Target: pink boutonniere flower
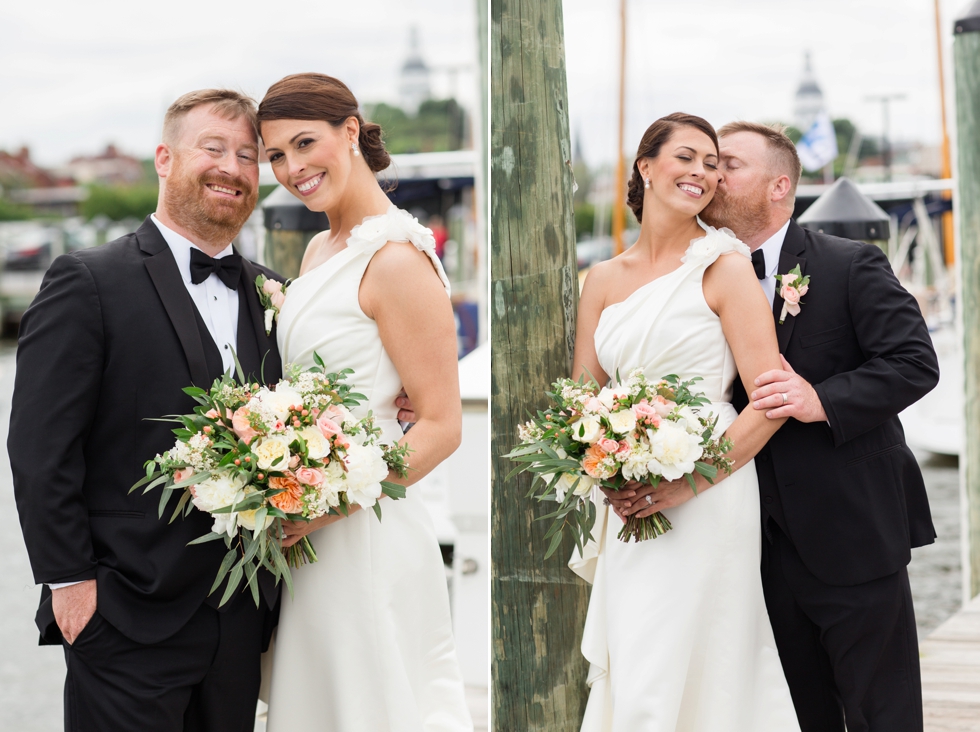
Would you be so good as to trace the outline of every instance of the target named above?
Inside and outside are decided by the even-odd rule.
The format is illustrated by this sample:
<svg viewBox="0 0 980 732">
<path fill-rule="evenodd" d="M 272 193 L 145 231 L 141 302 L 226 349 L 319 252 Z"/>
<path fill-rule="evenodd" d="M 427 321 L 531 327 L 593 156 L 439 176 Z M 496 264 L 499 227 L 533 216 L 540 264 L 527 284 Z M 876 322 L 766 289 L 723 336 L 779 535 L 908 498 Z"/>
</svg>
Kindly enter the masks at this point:
<svg viewBox="0 0 980 732">
<path fill-rule="evenodd" d="M 783 300 L 783 305 L 778 324 L 783 324 L 787 315 L 798 316 L 801 310 L 801 298 L 808 292 L 810 276 L 803 276 L 799 264 L 788 273 L 781 275 L 776 275 L 776 279 L 779 283 L 779 293 Z"/>
<path fill-rule="evenodd" d="M 278 320 L 280 310 L 285 300 L 286 292 L 289 282 L 281 283 L 259 274 L 254 282 L 262 305 L 265 310 L 264 319 L 266 334 L 270 336 L 273 322 Z"/>
</svg>

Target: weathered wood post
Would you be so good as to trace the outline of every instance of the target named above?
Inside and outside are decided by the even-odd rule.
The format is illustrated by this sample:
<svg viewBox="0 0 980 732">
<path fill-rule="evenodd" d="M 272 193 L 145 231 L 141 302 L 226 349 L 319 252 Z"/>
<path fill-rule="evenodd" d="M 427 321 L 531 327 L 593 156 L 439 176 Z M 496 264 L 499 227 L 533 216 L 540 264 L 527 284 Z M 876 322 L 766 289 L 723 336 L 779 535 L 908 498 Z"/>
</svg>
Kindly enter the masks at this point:
<svg viewBox="0 0 980 732">
<path fill-rule="evenodd" d="M 280 185 L 263 201 L 262 206 L 267 233 L 264 255 L 265 264 L 283 277 L 294 278 L 298 276 L 303 255 L 308 244 L 315 234 L 329 228 L 329 221 L 324 213 L 311 211 Z"/>
<path fill-rule="evenodd" d="M 491 0 L 491 291 L 489 304 L 493 353 L 491 387 L 492 688 L 494 731 L 577 731 L 584 711 L 587 666 L 579 650 L 588 594 L 587 586 L 566 567 L 571 541 L 545 562 L 544 524 L 532 520 L 545 512 L 525 498 L 527 479 L 504 480 L 514 465 L 501 457 L 517 442 L 516 425 L 527 418 L 527 411 L 542 407 L 551 381 L 570 372 L 578 291 L 573 210 L 573 186 L 563 39 L 563 14 L 560 0 Z"/>
<path fill-rule="evenodd" d="M 959 286 L 964 335 L 965 413 L 966 432 L 962 466 L 966 498 L 966 554 L 964 591 L 967 599 L 980 594 L 980 0 L 976 0 L 965 14 L 955 22 L 953 52 L 955 79 L 957 142 L 957 195 L 955 201 L 959 232 L 959 269 L 961 276 Z"/>
</svg>

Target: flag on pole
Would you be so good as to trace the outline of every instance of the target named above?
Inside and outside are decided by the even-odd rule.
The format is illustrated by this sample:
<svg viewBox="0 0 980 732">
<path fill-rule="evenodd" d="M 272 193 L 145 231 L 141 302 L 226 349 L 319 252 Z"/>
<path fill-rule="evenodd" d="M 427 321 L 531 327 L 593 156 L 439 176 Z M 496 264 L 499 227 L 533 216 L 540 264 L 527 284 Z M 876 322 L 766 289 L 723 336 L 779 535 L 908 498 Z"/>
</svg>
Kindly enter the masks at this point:
<svg viewBox="0 0 980 732">
<path fill-rule="evenodd" d="M 836 135 L 829 115 L 822 111 L 797 144 L 797 150 L 801 163 L 806 170 L 813 171 L 819 170 L 836 158 L 838 154 Z"/>
</svg>

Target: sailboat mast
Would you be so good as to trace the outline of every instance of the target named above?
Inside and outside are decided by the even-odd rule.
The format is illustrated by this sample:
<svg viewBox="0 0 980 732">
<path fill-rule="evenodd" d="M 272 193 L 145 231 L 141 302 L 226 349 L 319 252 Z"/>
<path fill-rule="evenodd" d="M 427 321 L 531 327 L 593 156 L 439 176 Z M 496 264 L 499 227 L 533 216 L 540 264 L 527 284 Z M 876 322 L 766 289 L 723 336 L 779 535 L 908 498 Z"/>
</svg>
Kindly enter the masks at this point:
<svg viewBox="0 0 980 732">
<path fill-rule="evenodd" d="M 948 179 L 952 178 L 951 163 L 951 154 L 947 126 L 942 38 L 941 25 L 940 0 L 934 0 L 936 28 L 939 82 L 941 112 L 942 136 L 941 175 L 942 179 Z M 942 224 L 945 260 L 947 265 L 951 265 L 955 259 L 953 216 L 951 210 L 942 214 Z M 951 192 L 943 191 L 943 198 L 951 199 Z"/>
</svg>

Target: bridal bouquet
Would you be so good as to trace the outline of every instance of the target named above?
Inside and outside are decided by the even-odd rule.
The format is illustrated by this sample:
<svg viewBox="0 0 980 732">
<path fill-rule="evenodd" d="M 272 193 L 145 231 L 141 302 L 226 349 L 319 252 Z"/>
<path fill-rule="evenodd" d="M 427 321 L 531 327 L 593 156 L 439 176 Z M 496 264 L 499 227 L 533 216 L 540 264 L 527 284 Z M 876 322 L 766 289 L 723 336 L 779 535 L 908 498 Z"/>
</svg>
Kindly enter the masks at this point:
<svg viewBox="0 0 980 732">
<path fill-rule="evenodd" d="M 282 521 L 309 521 L 326 514 L 348 514 L 353 504 L 372 509 L 382 518 L 378 499 L 383 493 L 395 499 L 405 497 L 405 487 L 385 480 L 390 470 L 403 477 L 407 474 L 407 446 L 383 444 L 372 416 L 357 420 L 349 411 L 366 397 L 352 392 L 345 380 L 350 370 L 334 374 L 325 373 L 322 360 L 315 355 L 316 367 L 305 371 L 294 365 L 287 370 L 287 377 L 272 387 L 246 383 L 239 370 L 241 384 L 226 374 L 207 390 L 190 386 L 183 391 L 199 402 L 193 413 L 166 419 L 180 424 L 173 448 L 146 463 L 146 475 L 130 491 L 145 486 L 144 493 L 162 485 L 159 512 L 161 518 L 174 491 L 181 493 L 170 520 L 196 509 L 210 513 L 214 520 L 212 531 L 191 544 L 223 539 L 228 549 L 211 590 L 213 594 L 227 574 L 228 582 L 220 604 L 226 603 L 244 578 L 258 605 L 257 571 L 263 566 L 292 588 L 289 567 L 317 561 L 316 555 L 307 537 L 285 550 L 282 546 Z"/>
<path fill-rule="evenodd" d="M 571 530 L 580 553 L 590 536 L 597 515 L 591 497 L 595 485 L 618 490 L 631 480 L 656 486 L 663 480 L 687 479 L 696 494 L 695 471 L 713 483 L 719 469 L 731 473 L 732 460 L 726 456 L 733 445 L 728 437 L 714 437 L 717 418 L 700 410 L 709 400 L 691 388 L 700 378 L 683 381 L 673 374 L 652 383 L 637 368 L 617 387 L 600 387 L 594 381 L 580 382 L 565 378 L 555 382 L 549 396 L 554 405 L 518 428 L 521 444 L 505 456 L 519 464 L 509 477 L 528 471 L 534 475 L 528 497 L 559 503 L 559 509 L 540 518 L 554 520 L 545 537 L 552 539 L 544 558 L 556 552 L 566 527 Z M 652 539 L 673 528 L 665 516 L 659 512 L 646 518 L 630 517 L 617 537 L 624 542 Z"/>
</svg>

